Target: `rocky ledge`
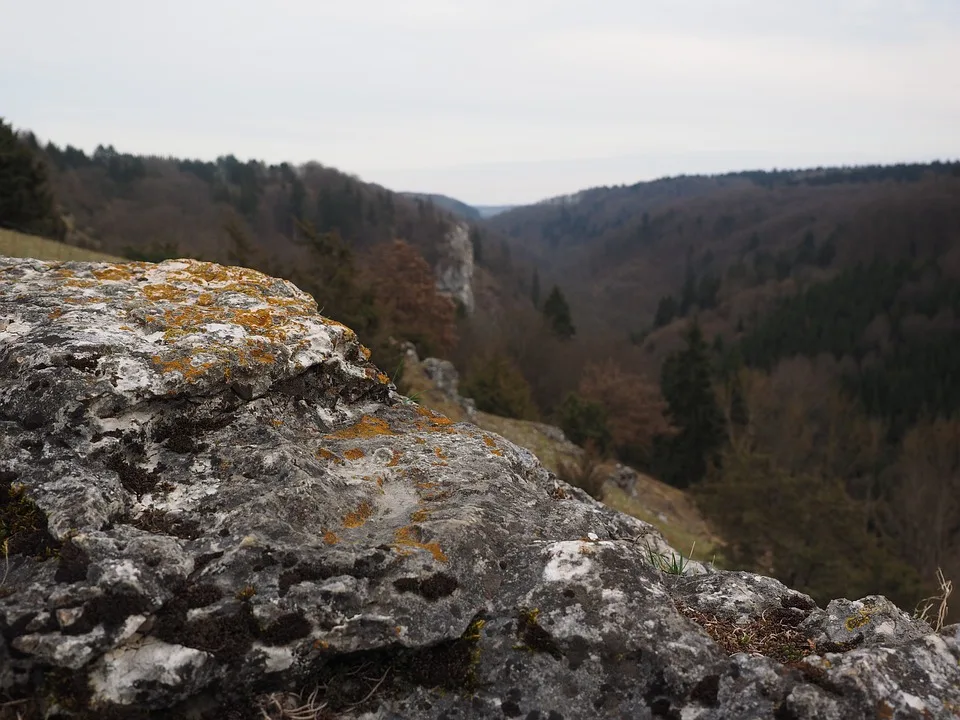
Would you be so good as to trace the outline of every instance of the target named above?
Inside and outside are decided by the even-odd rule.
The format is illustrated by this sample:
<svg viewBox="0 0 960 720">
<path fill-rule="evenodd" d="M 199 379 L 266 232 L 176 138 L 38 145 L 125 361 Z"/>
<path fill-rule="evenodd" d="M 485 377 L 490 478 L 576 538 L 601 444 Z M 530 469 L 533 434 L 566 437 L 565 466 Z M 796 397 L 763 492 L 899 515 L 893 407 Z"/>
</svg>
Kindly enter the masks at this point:
<svg viewBox="0 0 960 720">
<path fill-rule="evenodd" d="M 596 718 L 954 718 L 960 708 L 960 650 L 956 627 L 937 632 L 879 597 L 833 602 L 825 609 L 773 579 L 685 562 L 644 522 L 613 512 L 548 473 L 530 453 L 470 424 L 456 424 L 399 396 L 349 329 L 320 316 L 312 299 L 289 284 L 251 271 L 192 261 L 121 265 L 41 262 L 0 258 L 0 597 L 0 717 L 201 718 Z"/>
</svg>

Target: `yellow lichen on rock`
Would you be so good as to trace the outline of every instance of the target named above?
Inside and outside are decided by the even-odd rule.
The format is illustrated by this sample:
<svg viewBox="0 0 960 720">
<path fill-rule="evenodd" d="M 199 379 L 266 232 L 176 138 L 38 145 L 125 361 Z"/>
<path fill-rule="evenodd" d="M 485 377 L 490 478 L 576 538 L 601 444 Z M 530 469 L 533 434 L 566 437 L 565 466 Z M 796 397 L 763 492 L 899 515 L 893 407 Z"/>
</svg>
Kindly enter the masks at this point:
<svg viewBox="0 0 960 720">
<path fill-rule="evenodd" d="M 437 542 L 425 543 L 420 541 L 416 538 L 417 530 L 409 525 L 395 530 L 394 545 L 396 550 L 402 554 L 410 551 L 407 549 L 416 549 L 429 551 L 437 562 L 448 563 L 448 558 Z"/>
<path fill-rule="evenodd" d="M 364 415 L 359 422 L 335 432 L 331 433 L 326 436 L 329 439 L 365 439 L 379 436 L 396 435 L 385 420 L 373 417 L 368 415 Z"/>
<path fill-rule="evenodd" d="M 372 515 L 373 509 L 369 502 L 363 500 L 356 510 L 347 514 L 342 521 L 345 528 L 355 529 L 363 526 Z"/>
<path fill-rule="evenodd" d="M 319 459 L 328 460 L 333 462 L 337 464 L 343 464 L 344 460 L 338 456 L 333 452 L 325 448 L 319 448 L 316 453 L 316 454 Z"/>
</svg>

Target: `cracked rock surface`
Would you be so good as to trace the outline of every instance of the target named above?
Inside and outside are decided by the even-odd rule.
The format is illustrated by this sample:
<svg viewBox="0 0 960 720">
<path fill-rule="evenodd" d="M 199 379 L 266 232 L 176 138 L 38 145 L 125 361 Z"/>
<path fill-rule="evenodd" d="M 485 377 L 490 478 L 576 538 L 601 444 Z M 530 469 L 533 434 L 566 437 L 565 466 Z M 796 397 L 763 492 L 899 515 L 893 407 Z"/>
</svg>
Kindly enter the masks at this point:
<svg viewBox="0 0 960 720">
<path fill-rule="evenodd" d="M 248 270 L 184 260 L 154 264 L 49 263 L 0 257 L 0 531 L 9 551 L 0 592 L 0 704 L 21 717 L 237 718 L 326 717 L 561 720 L 576 718 L 955 718 L 960 710 L 960 632 L 953 627 L 937 633 L 880 597 L 835 601 L 824 609 L 773 579 L 688 563 L 682 576 L 663 571 L 675 555 L 652 526 L 608 509 L 546 472 L 531 453 L 470 424 L 456 424 L 399 396 L 350 330 L 319 315 L 312 299 L 288 283 Z M 735 651 L 749 633 L 765 653 Z"/>
</svg>

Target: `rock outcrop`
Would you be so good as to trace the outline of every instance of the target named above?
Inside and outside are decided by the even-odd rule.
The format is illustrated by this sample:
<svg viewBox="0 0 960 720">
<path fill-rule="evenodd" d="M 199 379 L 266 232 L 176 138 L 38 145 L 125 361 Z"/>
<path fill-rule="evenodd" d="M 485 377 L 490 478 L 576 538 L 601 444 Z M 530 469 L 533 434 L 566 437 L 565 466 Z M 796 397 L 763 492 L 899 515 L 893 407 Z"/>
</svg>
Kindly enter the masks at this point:
<svg viewBox="0 0 960 720">
<path fill-rule="evenodd" d="M 0 516 L 6 553 L 0 575 L 0 713 L 10 717 L 319 718 L 732 718 L 953 718 L 960 707 L 960 641 L 954 627 L 938 633 L 878 597 L 831 603 L 825 610 L 771 578 L 713 569 L 679 557 L 648 524 L 605 508 L 544 470 L 530 453 L 471 424 L 456 424 L 399 396 L 349 329 L 320 316 L 312 299 L 288 283 L 245 270 L 192 261 L 120 265 L 43 262 L 0 258 Z"/>
<path fill-rule="evenodd" d="M 445 242 L 440 248 L 440 256 L 435 269 L 437 290 L 450 296 L 462 306 L 467 314 L 472 314 L 475 308 L 473 286 L 474 260 L 469 227 L 465 222 L 454 222 L 445 236 Z"/>
</svg>

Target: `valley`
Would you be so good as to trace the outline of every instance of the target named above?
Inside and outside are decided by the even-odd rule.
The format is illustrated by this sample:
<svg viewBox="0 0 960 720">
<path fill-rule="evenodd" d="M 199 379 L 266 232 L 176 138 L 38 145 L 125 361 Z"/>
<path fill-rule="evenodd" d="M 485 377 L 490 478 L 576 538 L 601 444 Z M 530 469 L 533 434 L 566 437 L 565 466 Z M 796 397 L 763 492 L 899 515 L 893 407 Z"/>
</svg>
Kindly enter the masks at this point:
<svg viewBox="0 0 960 720">
<path fill-rule="evenodd" d="M 115 257 L 152 261 L 184 256 L 248 267 L 289 279 L 313 295 L 324 314 L 355 329 L 384 373 L 416 401 L 459 420 L 464 413 L 403 359 L 402 344 L 411 342 L 420 358 L 446 358 L 460 371 L 460 394 L 476 401 L 475 423 L 527 447 L 564 479 L 589 485 L 610 504 L 658 525 L 679 547 L 693 547 L 724 565 L 769 573 L 818 598 L 882 593 L 909 607 L 936 591 L 936 571 L 960 578 L 960 419 L 960 167 L 959 163 L 817 169 L 669 178 L 627 186 L 603 187 L 493 214 L 443 196 L 394 192 L 317 163 L 271 165 L 224 156 L 213 162 L 132 155 L 104 145 L 91 155 L 21 134 L 15 140 L 43 168 L 45 201 L 10 221 L 0 237 L 0 253 L 57 259 Z M 618 463 L 638 471 L 634 494 L 595 478 L 615 474 Z M 537 422 L 559 427 L 568 440 L 543 435 Z M 26 240 L 39 234 L 60 240 Z"/>
</svg>

